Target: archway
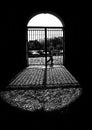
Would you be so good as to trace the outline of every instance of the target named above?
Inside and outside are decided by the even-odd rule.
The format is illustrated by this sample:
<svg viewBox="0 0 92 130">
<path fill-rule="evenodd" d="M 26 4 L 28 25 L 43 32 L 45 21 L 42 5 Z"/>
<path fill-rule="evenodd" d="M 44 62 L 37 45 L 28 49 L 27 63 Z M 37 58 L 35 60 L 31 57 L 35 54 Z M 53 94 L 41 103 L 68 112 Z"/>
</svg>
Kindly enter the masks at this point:
<svg viewBox="0 0 92 130">
<path fill-rule="evenodd" d="M 27 51 L 26 51 L 28 63 L 29 66 L 27 67 L 16 76 L 10 83 L 7 87 L 6 89 L 7 90 L 0 93 L 2 98 L 8 103 L 12 106 L 19 108 L 26 111 L 31 111 L 42 110 L 47 111 L 60 110 L 64 107 L 73 102 L 81 93 L 80 85 L 79 83 L 69 71 L 62 65 L 60 64 L 64 64 L 62 59 L 64 59 L 64 32 L 63 25 L 59 19 L 54 16 L 50 16 L 48 20 L 47 14 L 44 14 L 44 15 L 45 22 L 43 24 L 42 22 L 38 15 L 33 17 L 30 23 L 30 20 L 27 27 Z M 58 64 L 60 66 L 47 67 L 48 65 L 48 58 L 50 57 L 49 50 L 50 46 L 51 48 L 51 44 L 54 49 L 53 51 L 55 54 L 55 49 L 57 55 L 53 54 L 54 65 Z M 50 22 L 47 21 L 50 20 L 52 24 L 46 24 Z M 55 17 L 54 21 L 53 18 L 51 21 L 51 17 Z M 37 66 L 32 66 L 32 64 L 36 65 L 37 64 Z M 32 21 L 36 22 L 34 25 Z M 41 21 L 41 24 L 37 24 L 40 22 Z M 41 64 L 45 65 L 43 67 Z M 40 68 L 38 65 L 41 65 Z M 39 14 L 42 15 L 43 15 L 43 14 Z M 38 18 L 38 23 L 37 21 Z"/>
<path fill-rule="evenodd" d="M 27 49 L 26 53 L 28 65 L 44 65 L 46 66 L 52 64 L 48 61 L 50 61 L 50 50 L 51 46 L 53 50 L 53 64 L 56 65 L 63 65 L 64 63 L 64 54 L 65 50 L 64 45 L 65 47 L 64 38 L 64 26 L 62 21 L 56 16 L 52 14 L 48 13 L 41 13 L 36 15 L 30 19 L 27 25 Z"/>
</svg>

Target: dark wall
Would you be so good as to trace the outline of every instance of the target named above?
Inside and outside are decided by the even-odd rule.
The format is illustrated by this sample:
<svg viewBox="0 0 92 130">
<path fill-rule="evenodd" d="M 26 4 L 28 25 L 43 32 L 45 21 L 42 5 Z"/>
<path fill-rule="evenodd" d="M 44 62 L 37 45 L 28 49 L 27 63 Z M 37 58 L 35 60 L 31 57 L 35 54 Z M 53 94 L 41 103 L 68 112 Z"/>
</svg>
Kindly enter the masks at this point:
<svg viewBox="0 0 92 130">
<path fill-rule="evenodd" d="M 14 119 L 15 116 L 16 118 L 16 124 L 19 120 L 19 116 L 22 121 L 22 125 L 23 127 L 23 120 L 21 119 L 27 119 L 25 121 L 29 121 L 29 125 L 31 122 L 31 128 L 33 123 L 37 121 L 34 126 L 40 126 L 44 123 L 44 127 L 49 121 L 49 125 L 51 124 L 52 129 L 51 119 L 54 124 L 57 127 L 60 123 L 60 127 L 67 126 L 67 128 L 71 128 L 69 126 L 75 127 L 75 126 L 79 128 L 82 123 L 82 129 L 87 123 L 87 129 L 89 125 L 89 116 L 91 111 L 89 111 L 91 99 L 92 99 L 91 95 L 92 95 L 90 90 L 92 85 L 90 85 L 92 78 L 91 80 L 92 74 L 92 60 L 91 39 L 91 29 L 90 27 L 91 23 L 89 19 L 88 14 L 90 15 L 90 19 L 92 14 L 88 13 L 87 5 L 87 1 L 86 3 L 85 10 L 83 8 L 84 4 L 84 0 L 81 6 L 79 2 L 78 5 L 74 2 L 76 4 L 69 4 L 67 0 L 65 4 L 63 4 L 61 0 L 58 4 L 58 2 L 53 0 L 54 1 L 50 4 L 47 0 L 40 3 L 36 1 L 28 3 L 28 4 L 22 2 L 19 6 L 19 3 L 15 4 L 14 1 L 11 3 L 6 4 L 7 7 L 3 6 L 1 11 L 0 18 L 2 24 L 0 24 L 1 39 L 0 46 L 0 89 L 8 85 L 8 82 L 19 72 L 24 68 L 26 67 L 26 25 L 31 15 L 37 12 L 44 11 L 50 11 L 54 12 L 60 16 L 63 20 L 65 24 L 65 65 L 70 71 L 78 80 L 83 88 L 83 93 L 81 97 L 76 103 L 70 105 L 68 114 L 65 112 L 63 115 L 61 111 L 62 117 L 59 112 L 60 117 L 55 115 L 55 113 L 50 114 L 50 113 L 43 115 L 43 118 L 40 120 L 38 115 L 35 116 L 28 113 L 28 117 L 23 113 L 16 112 L 16 108 L 11 111 L 11 107 L 7 108 L 7 105 L 3 106 L 1 102 L 0 103 L 0 108 L 4 111 L 3 113 L 0 109 L 0 115 L 1 119 L 0 121 L 5 118 L 9 120 L 9 124 L 10 126 L 12 120 L 15 124 Z M 49 114 L 49 118 L 45 118 L 47 114 L 47 117 Z M 8 113 L 7 114 L 6 107 L 8 111 Z M 27 125 L 28 127 L 28 122 L 27 123 L 26 127 Z M 89 90 L 89 94 L 87 93 Z M 77 126 L 76 124 L 77 121 Z"/>
<path fill-rule="evenodd" d="M 84 44 L 81 39 L 81 15 L 76 8 L 71 6 L 71 7 L 62 6 L 60 5 L 56 7 L 57 6 L 49 6 L 51 5 L 45 6 L 36 6 L 35 8 L 31 6 L 33 5 L 27 6 L 29 5 L 25 6 L 17 6 L 13 7 L 13 6 L 7 8 L 3 14 L 2 20 L 3 19 L 2 25 L 3 29 L 2 30 L 2 35 L 1 52 L 0 56 L 1 58 L 1 64 L 2 74 L 1 72 L 2 77 L 1 84 L 2 86 L 8 84 L 11 78 L 21 70 L 26 67 L 26 26 L 28 21 L 32 15 L 38 12 L 49 12 L 49 11 L 53 12 L 57 14 L 61 17 L 64 22 L 65 26 L 65 66 L 69 69 L 71 73 L 73 73 L 76 78 L 80 80 L 80 78 L 82 67 L 84 63 L 84 59 L 83 55 L 84 49 L 83 51 Z"/>
</svg>

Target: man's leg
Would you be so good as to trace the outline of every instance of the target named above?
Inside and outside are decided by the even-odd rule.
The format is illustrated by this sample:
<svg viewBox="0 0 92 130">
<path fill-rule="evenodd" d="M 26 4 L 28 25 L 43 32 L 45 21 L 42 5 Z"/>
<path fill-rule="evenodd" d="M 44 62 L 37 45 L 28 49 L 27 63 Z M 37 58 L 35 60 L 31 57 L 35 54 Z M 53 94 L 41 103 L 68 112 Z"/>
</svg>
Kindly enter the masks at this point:
<svg viewBox="0 0 92 130">
<path fill-rule="evenodd" d="M 51 65 L 53 65 L 53 56 L 51 56 Z"/>
<path fill-rule="evenodd" d="M 48 58 L 50 59 L 46 62 L 48 62 L 52 59 Z"/>
</svg>

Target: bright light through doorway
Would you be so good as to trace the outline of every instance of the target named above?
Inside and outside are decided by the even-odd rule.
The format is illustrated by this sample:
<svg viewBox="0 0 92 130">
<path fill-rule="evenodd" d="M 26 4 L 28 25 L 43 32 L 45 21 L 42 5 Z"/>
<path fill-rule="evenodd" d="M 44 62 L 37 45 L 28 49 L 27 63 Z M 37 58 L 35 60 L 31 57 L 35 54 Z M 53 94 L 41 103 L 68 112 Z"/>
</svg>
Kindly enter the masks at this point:
<svg viewBox="0 0 92 130">
<path fill-rule="evenodd" d="M 27 26 L 30 27 L 28 26 L 33 26 L 46 27 L 44 26 L 48 27 L 52 27 L 50 26 L 55 27 L 63 27 L 63 25 L 59 19 L 55 16 L 51 14 L 47 13 L 43 13 L 39 14 L 35 16 L 29 21 Z"/>
</svg>

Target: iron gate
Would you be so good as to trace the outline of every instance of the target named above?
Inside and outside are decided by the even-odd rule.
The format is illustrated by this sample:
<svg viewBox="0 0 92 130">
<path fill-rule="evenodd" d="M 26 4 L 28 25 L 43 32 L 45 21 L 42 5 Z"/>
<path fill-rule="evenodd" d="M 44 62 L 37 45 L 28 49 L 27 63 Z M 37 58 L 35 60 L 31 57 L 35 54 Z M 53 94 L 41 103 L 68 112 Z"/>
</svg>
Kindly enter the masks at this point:
<svg viewBox="0 0 92 130">
<path fill-rule="evenodd" d="M 64 52 L 64 45 L 63 28 L 61 27 L 28 27 L 27 38 L 27 57 L 28 65 L 46 65 L 46 66 L 51 64 L 51 62 L 48 62 L 50 58 L 50 48 L 52 45 L 53 51 L 53 63 L 54 65 L 58 65 L 63 64 Z"/>
</svg>

